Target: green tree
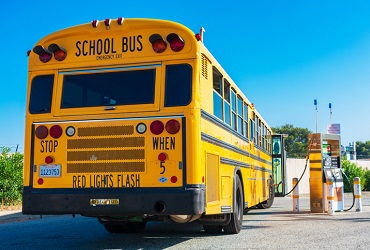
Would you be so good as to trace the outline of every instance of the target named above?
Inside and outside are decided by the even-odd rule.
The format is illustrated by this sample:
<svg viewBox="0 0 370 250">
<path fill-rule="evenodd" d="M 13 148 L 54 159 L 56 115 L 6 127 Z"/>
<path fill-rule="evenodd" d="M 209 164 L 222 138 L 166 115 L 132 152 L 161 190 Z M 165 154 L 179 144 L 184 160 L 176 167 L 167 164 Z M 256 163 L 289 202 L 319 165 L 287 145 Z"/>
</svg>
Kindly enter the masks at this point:
<svg viewBox="0 0 370 250">
<path fill-rule="evenodd" d="M 370 141 L 363 142 L 359 141 L 357 141 L 356 144 L 356 154 L 358 159 L 369 158 L 370 158 Z"/>
<path fill-rule="evenodd" d="M 274 133 L 281 134 L 287 134 L 288 136 L 285 140 L 285 149 L 289 158 L 303 158 L 306 156 L 308 147 L 308 135 L 312 133 L 313 132 L 309 130 L 306 128 L 301 128 L 292 126 L 294 125 L 289 124 L 285 124 L 285 125 L 278 127 L 273 127 L 272 129 Z"/>
<path fill-rule="evenodd" d="M 20 202 L 22 197 L 23 179 L 23 154 L 19 153 L 11 153 L 9 148 L 3 146 L 0 150 L 0 196 L 1 198 L 0 202 L 4 205 L 10 205 L 15 204 Z"/>
</svg>

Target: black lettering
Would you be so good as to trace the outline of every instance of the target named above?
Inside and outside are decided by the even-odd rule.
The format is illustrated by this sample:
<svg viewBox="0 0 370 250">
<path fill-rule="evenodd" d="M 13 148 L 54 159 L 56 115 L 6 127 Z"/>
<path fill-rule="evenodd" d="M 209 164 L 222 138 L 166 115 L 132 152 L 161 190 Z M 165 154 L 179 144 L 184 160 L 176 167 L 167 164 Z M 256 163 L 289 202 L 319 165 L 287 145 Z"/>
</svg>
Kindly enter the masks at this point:
<svg viewBox="0 0 370 250">
<path fill-rule="evenodd" d="M 80 44 L 81 46 L 81 42 L 79 41 L 76 42 L 76 47 L 78 51 L 78 52 L 75 53 L 75 54 L 78 58 L 81 54 L 81 50 L 79 46 Z"/>
<path fill-rule="evenodd" d="M 95 40 L 90 40 L 90 46 L 89 55 L 95 55 Z"/>
<path fill-rule="evenodd" d="M 73 183 L 72 187 L 75 188 L 77 188 L 77 183 L 76 185 L 77 179 L 77 177 L 75 176 L 73 176 Z"/>
<path fill-rule="evenodd" d="M 175 150 L 175 137 L 171 137 L 171 146 L 170 146 L 172 150 Z"/>
<path fill-rule="evenodd" d="M 142 37 L 140 34 L 137 39 L 139 47 L 138 45 L 137 50 L 140 51 L 143 49 L 142 42 L 141 41 Z"/>
<path fill-rule="evenodd" d="M 109 186 L 111 189 L 114 185 L 113 178 L 113 176 L 111 173 L 109 176 L 109 181 L 110 181 Z"/>
<path fill-rule="evenodd" d="M 97 46 L 96 51 L 99 56 L 102 52 L 103 50 L 103 43 L 101 39 L 98 39 L 97 42 Z"/>
<path fill-rule="evenodd" d="M 45 152 L 44 146 L 44 142 L 42 139 L 41 144 L 41 148 L 40 152 L 43 153 Z"/>
<path fill-rule="evenodd" d="M 111 41 L 111 45 L 112 51 L 111 53 L 116 53 L 116 50 L 114 50 L 114 40 L 112 37 Z"/>
<path fill-rule="evenodd" d="M 164 147 L 165 143 L 165 139 L 162 137 L 160 137 L 160 149 L 163 150 L 165 146 Z"/>
<path fill-rule="evenodd" d="M 140 187 L 140 175 L 138 174 L 136 174 L 136 187 Z"/>
<path fill-rule="evenodd" d="M 127 37 L 122 37 L 122 52 L 127 52 L 128 48 L 128 41 Z"/>
<path fill-rule="evenodd" d="M 56 148 L 58 145 L 58 141 L 56 140 L 54 140 L 54 144 L 53 148 L 54 146 L 53 152 L 56 152 Z"/>
<path fill-rule="evenodd" d="M 110 50 L 110 41 L 107 37 L 104 41 L 104 52 L 105 54 L 109 54 Z"/>
<path fill-rule="evenodd" d="M 128 174 L 126 177 L 126 184 L 125 185 L 126 187 L 130 187 L 130 179 Z"/>
<path fill-rule="evenodd" d="M 121 185 L 122 178 L 122 175 L 117 175 L 117 187 L 121 187 L 122 183 Z"/>
<path fill-rule="evenodd" d="M 85 56 L 87 56 L 88 54 L 87 50 L 85 53 L 85 45 L 89 44 L 88 43 L 88 41 L 86 40 L 84 40 L 82 48 L 82 54 Z"/>
<path fill-rule="evenodd" d="M 137 37 L 133 36 L 134 37 L 130 36 L 130 45 L 129 43 L 130 51 L 133 52 L 134 52 L 136 48 L 135 45 L 136 38 Z"/>
<path fill-rule="evenodd" d="M 158 137 L 153 137 L 153 150 L 158 150 Z"/>
<path fill-rule="evenodd" d="M 73 188 L 84 188 L 86 185 L 86 177 L 84 176 L 80 176 L 81 175 L 77 176 L 73 176 Z"/>
</svg>

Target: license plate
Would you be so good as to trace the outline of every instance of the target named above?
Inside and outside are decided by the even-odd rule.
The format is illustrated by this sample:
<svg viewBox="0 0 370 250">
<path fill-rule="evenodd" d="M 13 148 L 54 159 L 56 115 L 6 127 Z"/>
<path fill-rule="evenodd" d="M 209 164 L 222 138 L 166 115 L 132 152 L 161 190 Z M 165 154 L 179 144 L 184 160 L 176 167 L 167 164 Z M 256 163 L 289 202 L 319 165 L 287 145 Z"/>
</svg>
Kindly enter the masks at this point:
<svg viewBox="0 0 370 250">
<path fill-rule="evenodd" d="M 47 165 L 40 165 L 40 171 L 39 173 L 40 177 L 60 177 L 61 175 L 61 165 L 59 164 L 49 164 Z"/>
<path fill-rule="evenodd" d="M 90 199 L 90 204 L 91 206 L 106 205 L 114 205 L 118 206 L 119 204 L 119 199 Z"/>
</svg>

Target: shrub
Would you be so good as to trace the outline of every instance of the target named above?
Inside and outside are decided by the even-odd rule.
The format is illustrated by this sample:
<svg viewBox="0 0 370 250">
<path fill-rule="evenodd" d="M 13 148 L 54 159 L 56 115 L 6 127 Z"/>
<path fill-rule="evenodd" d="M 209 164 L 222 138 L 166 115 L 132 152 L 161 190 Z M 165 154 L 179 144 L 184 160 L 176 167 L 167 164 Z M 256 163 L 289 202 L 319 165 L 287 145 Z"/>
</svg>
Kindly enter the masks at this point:
<svg viewBox="0 0 370 250">
<path fill-rule="evenodd" d="M 359 177 L 361 181 L 361 187 L 363 188 L 365 185 L 366 180 L 365 179 L 365 171 L 362 167 L 350 162 L 349 160 L 343 159 L 342 162 L 342 167 L 345 174 L 348 178 L 350 180 L 346 180 L 346 178 L 347 177 L 343 176 L 344 180 L 344 191 L 347 192 L 351 192 L 353 188 L 353 181 L 354 177 Z"/>
<path fill-rule="evenodd" d="M 0 195 L 1 199 L 0 201 L 2 205 L 13 205 L 21 202 L 22 195 L 23 181 L 23 154 L 19 153 L 11 153 L 9 148 L 2 147 L 0 151 Z"/>
<path fill-rule="evenodd" d="M 368 191 L 370 191 L 370 170 L 368 169 L 366 169 L 364 175 L 365 182 L 363 188 L 363 190 Z"/>
</svg>

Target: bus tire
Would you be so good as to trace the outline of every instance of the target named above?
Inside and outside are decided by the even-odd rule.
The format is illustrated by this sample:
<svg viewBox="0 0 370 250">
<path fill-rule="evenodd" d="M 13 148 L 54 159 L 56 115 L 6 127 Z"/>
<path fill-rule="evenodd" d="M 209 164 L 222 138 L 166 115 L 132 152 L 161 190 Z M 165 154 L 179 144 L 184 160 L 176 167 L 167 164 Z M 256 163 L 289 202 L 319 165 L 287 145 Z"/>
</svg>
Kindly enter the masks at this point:
<svg viewBox="0 0 370 250">
<path fill-rule="evenodd" d="M 271 207 L 274 201 L 275 193 L 274 181 L 271 177 L 269 180 L 269 198 L 265 201 L 261 203 L 257 204 L 257 207 L 261 209 L 267 209 Z"/>
<path fill-rule="evenodd" d="M 243 218 L 243 214 L 244 206 L 243 208 L 244 203 L 243 196 L 244 198 L 242 185 L 240 179 L 238 175 L 236 175 L 235 179 L 236 189 L 235 187 L 234 198 L 235 204 L 233 204 L 233 212 L 231 215 L 231 219 L 229 223 L 223 227 L 225 233 L 228 234 L 235 234 L 239 233 L 242 227 Z"/>
<path fill-rule="evenodd" d="M 211 234 L 220 234 L 222 231 L 222 225 L 203 225 L 203 228 L 206 233 Z"/>
</svg>

